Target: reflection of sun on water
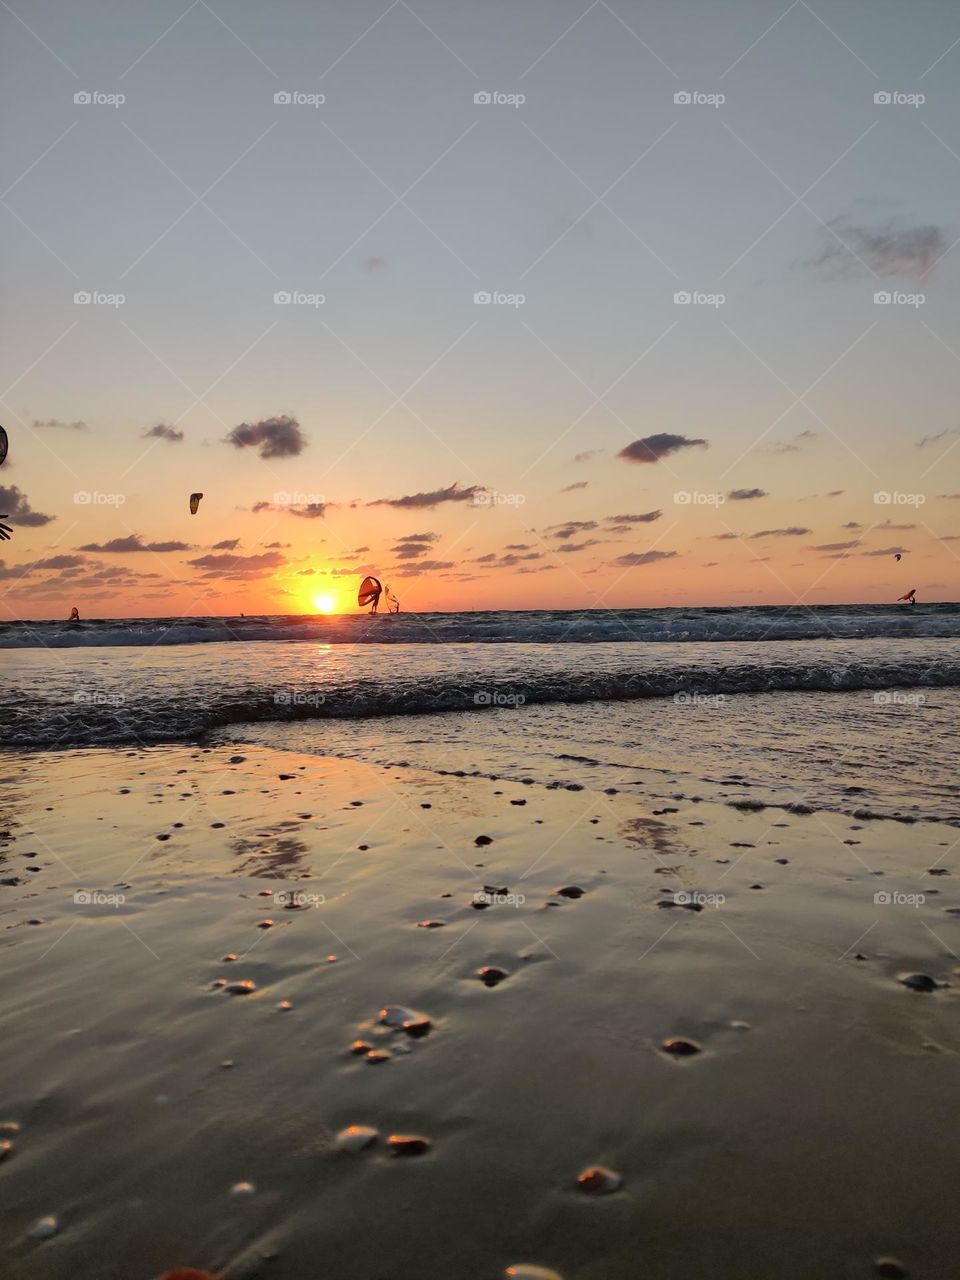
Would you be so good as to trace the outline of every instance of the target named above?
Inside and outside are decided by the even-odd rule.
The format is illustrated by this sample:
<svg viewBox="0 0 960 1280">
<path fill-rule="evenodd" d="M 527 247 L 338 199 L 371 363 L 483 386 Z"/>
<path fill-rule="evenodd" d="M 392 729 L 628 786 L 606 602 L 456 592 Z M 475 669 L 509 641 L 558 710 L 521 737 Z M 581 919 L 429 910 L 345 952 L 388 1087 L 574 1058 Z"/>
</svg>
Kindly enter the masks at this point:
<svg viewBox="0 0 960 1280">
<path fill-rule="evenodd" d="M 330 614 L 335 611 L 336 603 L 333 597 L 328 594 L 322 594 L 314 597 L 314 606 L 318 613 L 325 614 Z"/>
</svg>

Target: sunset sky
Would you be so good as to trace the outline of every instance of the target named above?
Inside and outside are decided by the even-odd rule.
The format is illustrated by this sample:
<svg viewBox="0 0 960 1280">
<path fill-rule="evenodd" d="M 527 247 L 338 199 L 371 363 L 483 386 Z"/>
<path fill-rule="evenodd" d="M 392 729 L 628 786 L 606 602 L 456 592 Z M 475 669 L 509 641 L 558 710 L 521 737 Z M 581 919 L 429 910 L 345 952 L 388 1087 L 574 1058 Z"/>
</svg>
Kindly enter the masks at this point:
<svg viewBox="0 0 960 1280">
<path fill-rule="evenodd" d="M 376 572 L 411 610 L 888 601 L 915 586 L 921 600 L 957 600 L 960 562 L 960 6 L 922 0 L 923 24 L 898 0 L 824 3 L 712 0 L 675 6 L 578 0 L 274 3 L 160 0 L 138 7 L 73 0 L 19 0 L 1 9 L 3 126 L 1 418 L 11 445 L 0 475 L 0 505 L 15 533 L 0 549 L 3 617 L 111 616 L 309 612 L 323 593 L 354 610 L 360 576 Z M 191 491 L 205 493 L 197 517 L 187 509 Z"/>
</svg>

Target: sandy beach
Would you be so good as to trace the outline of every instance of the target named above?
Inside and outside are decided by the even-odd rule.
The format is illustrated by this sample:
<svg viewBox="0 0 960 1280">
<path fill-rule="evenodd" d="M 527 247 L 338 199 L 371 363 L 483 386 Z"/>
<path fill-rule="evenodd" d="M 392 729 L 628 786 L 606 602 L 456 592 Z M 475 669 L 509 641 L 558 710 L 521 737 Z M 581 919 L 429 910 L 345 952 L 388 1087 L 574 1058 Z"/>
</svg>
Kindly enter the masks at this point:
<svg viewBox="0 0 960 1280">
<path fill-rule="evenodd" d="M 948 1206 L 955 1183 L 960 915 L 953 828 L 690 802 L 653 807 L 621 792 L 566 790 L 231 745 L 3 756 L 1 933 L 8 975 L 0 999 L 4 1051 L 0 1073 L 4 1272 L 17 1280 L 145 1280 L 187 1265 L 228 1277 L 496 1280 L 511 1264 L 537 1264 L 571 1280 L 850 1277 L 951 1275 L 960 1242 Z M 377 1130 L 364 1150 L 343 1150 L 336 1136 L 352 1124 Z M 577 1179 L 594 1165 L 616 1174 L 592 1192 Z M 392 1134 L 425 1138 L 406 1159 L 387 1144 Z M 931 991 L 902 983 L 909 974 L 932 978 Z"/>
</svg>

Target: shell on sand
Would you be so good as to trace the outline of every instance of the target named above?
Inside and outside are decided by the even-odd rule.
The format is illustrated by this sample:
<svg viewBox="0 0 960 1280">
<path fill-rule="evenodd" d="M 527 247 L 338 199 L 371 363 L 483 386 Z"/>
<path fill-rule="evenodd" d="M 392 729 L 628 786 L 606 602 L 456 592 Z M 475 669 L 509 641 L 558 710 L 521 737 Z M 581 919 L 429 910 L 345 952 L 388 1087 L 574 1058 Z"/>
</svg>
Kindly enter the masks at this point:
<svg viewBox="0 0 960 1280">
<path fill-rule="evenodd" d="M 254 1184 L 248 1181 L 242 1181 L 233 1185 L 230 1190 L 230 1195 L 234 1197 L 241 1197 L 253 1195 L 256 1189 Z"/>
<path fill-rule="evenodd" d="M 29 1236 L 33 1239 L 46 1239 L 51 1237 L 58 1233 L 60 1226 L 58 1218 L 53 1215 L 48 1215 L 38 1219 L 29 1230 Z"/>
<path fill-rule="evenodd" d="M 8 1139 L 2 1139 L 0 1142 L 0 1162 L 8 1158 L 14 1151 L 14 1143 Z"/>
<path fill-rule="evenodd" d="M 559 1273 L 551 1269 L 532 1264 L 513 1264 L 507 1268 L 504 1274 L 505 1280 L 563 1280 Z"/>
<path fill-rule="evenodd" d="M 340 1131 L 336 1136 L 335 1143 L 338 1149 L 352 1153 L 358 1152 L 364 1149 L 374 1142 L 379 1135 L 378 1130 L 369 1126 L 357 1125 L 352 1125 Z"/>
<path fill-rule="evenodd" d="M 917 973 L 912 973 L 901 976 L 899 980 L 902 984 L 913 990 L 923 992 L 931 992 L 937 989 L 940 984 L 933 978 L 927 974 Z"/>
<path fill-rule="evenodd" d="M 620 1175 L 603 1166 L 591 1166 L 578 1175 L 577 1182 L 581 1190 L 594 1194 L 607 1194 L 617 1191 L 623 1183 Z"/>
<path fill-rule="evenodd" d="M 397 1156 L 416 1156 L 426 1153 L 430 1148 L 431 1144 L 428 1139 L 415 1135 L 393 1134 L 388 1139 L 388 1144 L 393 1154 Z"/>
<path fill-rule="evenodd" d="M 674 1056 L 692 1056 L 702 1051 L 701 1046 L 696 1041 L 680 1037 L 675 1037 L 664 1041 L 662 1047 L 663 1051 Z"/>
<path fill-rule="evenodd" d="M 387 1027 L 406 1030 L 409 1034 L 417 1037 L 426 1035 L 432 1027 L 431 1019 L 420 1012 L 399 1006 L 386 1006 L 379 1011 L 378 1018 L 379 1022 Z"/>
<path fill-rule="evenodd" d="M 509 976 L 506 971 L 494 966 L 484 966 L 477 971 L 477 976 L 483 984 L 488 987 L 492 987 L 497 985 Z"/>
<path fill-rule="evenodd" d="M 252 993 L 256 988 L 255 981 L 247 979 L 228 984 L 224 989 L 228 993 L 234 995 L 246 995 Z"/>
</svg>

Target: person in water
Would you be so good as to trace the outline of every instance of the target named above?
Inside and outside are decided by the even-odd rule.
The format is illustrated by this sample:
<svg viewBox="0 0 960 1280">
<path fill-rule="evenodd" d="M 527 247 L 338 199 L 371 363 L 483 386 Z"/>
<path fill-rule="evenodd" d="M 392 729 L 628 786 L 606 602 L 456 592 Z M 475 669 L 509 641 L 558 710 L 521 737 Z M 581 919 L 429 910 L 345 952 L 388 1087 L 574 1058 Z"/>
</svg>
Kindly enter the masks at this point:
<svg viewBox="0 0 960 1280">
<path fill-rule="evenodd" d="M 72 622 L 76 621 L 79 622 L 80 620 L 79 612 L 77 607 L 72 607 L 69 621 Z"/>
<path fill-rule="evenodd" d="M 914 606 L 916 602 L 916 588 L 913 588 L 902 596 L 898 598 L 898 602 L 907 602 Z"/>
</svg>

